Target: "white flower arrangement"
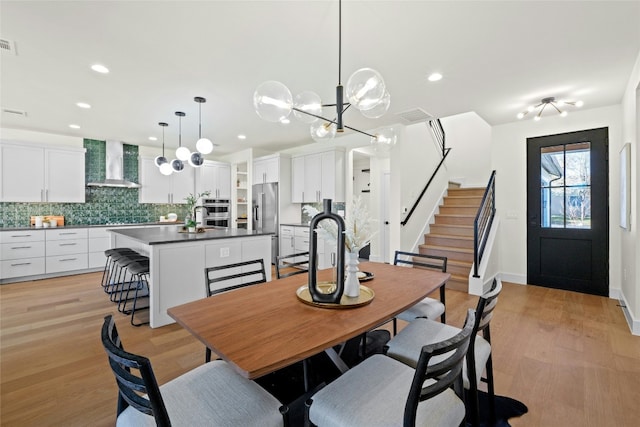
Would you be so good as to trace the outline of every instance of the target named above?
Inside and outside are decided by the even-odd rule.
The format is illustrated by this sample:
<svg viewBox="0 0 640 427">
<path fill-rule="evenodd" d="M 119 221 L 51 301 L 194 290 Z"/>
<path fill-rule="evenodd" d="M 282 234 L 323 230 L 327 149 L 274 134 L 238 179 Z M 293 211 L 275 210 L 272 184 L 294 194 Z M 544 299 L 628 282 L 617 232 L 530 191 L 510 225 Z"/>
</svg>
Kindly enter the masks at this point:
<svg viewBox="0 0 640 427">
<path fill-rule="evenodd" d="M 363 205 L 360 195 L 353 200 L 352 207 L 345 221 L 345 246 L 347 251 L 354 252 L 358 251 L 369 244 L 372 238 L 376 233 L 372 227 L 374 221 L 370 218 L 368 210 Z M 336 243 L 338 232 L 337 222 L 329 220 L 323 220 L 318 224 L 318 228 L 315 230 L 318 236 L 332 243 Z M 312 217 L 321 212 L 309 204 L 302 207 L 306 214 Z"/>
</svg>

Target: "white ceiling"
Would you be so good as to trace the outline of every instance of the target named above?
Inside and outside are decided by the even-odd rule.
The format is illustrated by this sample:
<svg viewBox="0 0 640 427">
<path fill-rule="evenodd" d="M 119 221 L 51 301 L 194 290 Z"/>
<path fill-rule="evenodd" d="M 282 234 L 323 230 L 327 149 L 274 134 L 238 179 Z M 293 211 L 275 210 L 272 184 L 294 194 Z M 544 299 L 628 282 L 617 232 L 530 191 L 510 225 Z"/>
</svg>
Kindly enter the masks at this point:
<svg viewBox="0 0 640 427">
<path fill-rule="evenodd" d="M 274 150 L 311 142 L 307 126 L 294 120 L 288 125 L 264 122 L 253 111 L 252 99 L 255 88 L 265 80 L 280 80 L 295 94 L 307 89 L 319 93 L 324 103 L 335 103 L 335 88 L 338 82 L 338 1 L 0 1 L 0 37 L 15 42 L 17 55 L 1 54 L 1 86 L 2 126 L 99 139 L 115 139 L 138 145 L 161 145 L 159 121 L 167 121 L 166 147 L 178 146 L 178 119 L 173 112 L 184 111 L 187 115 L 182 121 L 182 142 L 192 149 L 198 133 L 198 104 L 192 100 L 197 95 L 208 99 L 202 107 L 202 133 L 219 144 L 218 153 L 227 153 L 250 147 L 268 147 Z M 474 110 L 491 125 L 512 122 L 527 105 L 548 96 L 585 101 L 584 109 L 618 104 L 640 48 L 640 1 L 500 1 L 344 1 L 342 7 L 342 80 L 344 85 L 352 72 L 363 67 L 375 68 L 384 76 L 391 99 L 391 110 L 381 119 L 365 119 L 355 109 L 344 114 L 346 124 L 364 130 L 402 121 L 397 114 L 418 107 L 439 118 Z M 88 67 L 99 62 L 111 68 L 108 75 L 97 74 Z M 445 76 L 438 83 L 427 82 L 427 76 L 436 70 Z M 6 113 L 3 109 L 26 110 L 27 117 Z M 75 104 L 80 101 L 93 105 L 89 111 L 78 108 Z M 82 126 L 78 131 L 68 128 L 71 122 Z M 236 139 L 238 133 L 247 134 L 246 142 Z M 149 136 L 159 136 L 158 142 L 148 141 Z"/>
</svg>

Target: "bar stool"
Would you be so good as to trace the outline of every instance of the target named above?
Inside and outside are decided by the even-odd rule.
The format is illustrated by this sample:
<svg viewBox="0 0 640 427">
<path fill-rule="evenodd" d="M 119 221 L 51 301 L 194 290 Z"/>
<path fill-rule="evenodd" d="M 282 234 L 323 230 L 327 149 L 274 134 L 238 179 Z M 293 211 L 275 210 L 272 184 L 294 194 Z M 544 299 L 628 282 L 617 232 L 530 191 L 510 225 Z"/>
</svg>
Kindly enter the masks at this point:
<svg viewBox="0 0 640 427">
<path fill-rule="evenodd" d="M 111 295 L 112 296 L 111 301 L 118 304 L 118 311 L 125 313 L 125 307 L 126 303 L 129 299 L 128 297 L 130 288 L 134 286 L 133 281 L 134 278 L 129 268 L 129 266 L 137 262 L 150 262 L 148 257 L 136 252 L 135 254 L 126 254 L 120 257 L 116 261 L 116 267 L 119 271 L 115 282 L 118 284 Z"/>
<path fill-rule="evenodd" d="M 136 253 L 135 251 L 129 248 L 113 248 L 104 251 L 106 259 L 105 263 L 105 267 L 103 271 L 103 275 L 101 281 L 101 285 L 106 294 L 110 287 L 110 281 L 115 263 L 114 255 L 118 256 L 129 253 Z"/>
<path fill-rule="evenodd" d="M 149 303 L 145 306 L 139 307 L 137 306 L 139 298 L 149 298 L 149 287 L 148 283 L 149 267 L 149 259 L 141 261 L 133 262 L 126 267 L 131 275 L 131 280 L 130 285 L 127 290 L 127 300 L 130 291 L 134 290 L 133 303 L 130 313 L 131 317 L 130 321 L 133 326 L 140 326 L 149 323 L 149 320 L 137 323 L 134 322 L 135 313 L 141 310 L 149 310 Z"/>
</svg>

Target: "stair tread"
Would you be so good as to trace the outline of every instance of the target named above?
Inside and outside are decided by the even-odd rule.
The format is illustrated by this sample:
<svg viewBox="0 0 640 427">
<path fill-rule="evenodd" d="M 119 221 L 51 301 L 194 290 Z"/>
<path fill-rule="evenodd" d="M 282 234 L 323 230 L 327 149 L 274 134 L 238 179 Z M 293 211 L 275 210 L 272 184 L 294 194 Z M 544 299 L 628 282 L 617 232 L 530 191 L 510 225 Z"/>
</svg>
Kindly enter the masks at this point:
<svg viewBox="0 0 640 427">
<path fill-rule="evenodd" d="M 462 228 L 466 228 L 471 229 L 474 227 L 471 225 L 453 224 L 430 224 L 430 226 L 449 227 Z"/>
<path fill-rule="evenodd" d="M 471 249 L 462 248 L 445 246 L 434 245 L 423 244 L 419 245 L 420 248 L 429 249 L 441 250 L 448 251 L 465 253 L 469 253 L 473 254 L 475 250 Z"/>
<path fill-rule="evenodd" d="M 451 234 L 430 233 L 425 235 L 425 237 L 447 238 L 453 239 L 468 240 L 473 240 L 473 236 L 456 235 L 452 234 Z"/>
</svg>

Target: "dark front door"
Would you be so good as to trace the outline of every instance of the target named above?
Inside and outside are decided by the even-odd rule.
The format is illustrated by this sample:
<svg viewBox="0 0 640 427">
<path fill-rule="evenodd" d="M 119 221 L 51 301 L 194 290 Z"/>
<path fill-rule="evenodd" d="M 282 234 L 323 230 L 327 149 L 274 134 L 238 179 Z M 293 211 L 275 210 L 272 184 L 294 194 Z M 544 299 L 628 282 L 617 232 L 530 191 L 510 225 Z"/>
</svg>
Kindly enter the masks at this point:
<svg viewBox="0 0 640 427">
<path fill-rule="evenodd" d="M 531 284 L 604 296 L 608 295 L 608 128 L 595 129 L 527 139 L 527 283 Z"/>
</svg>

